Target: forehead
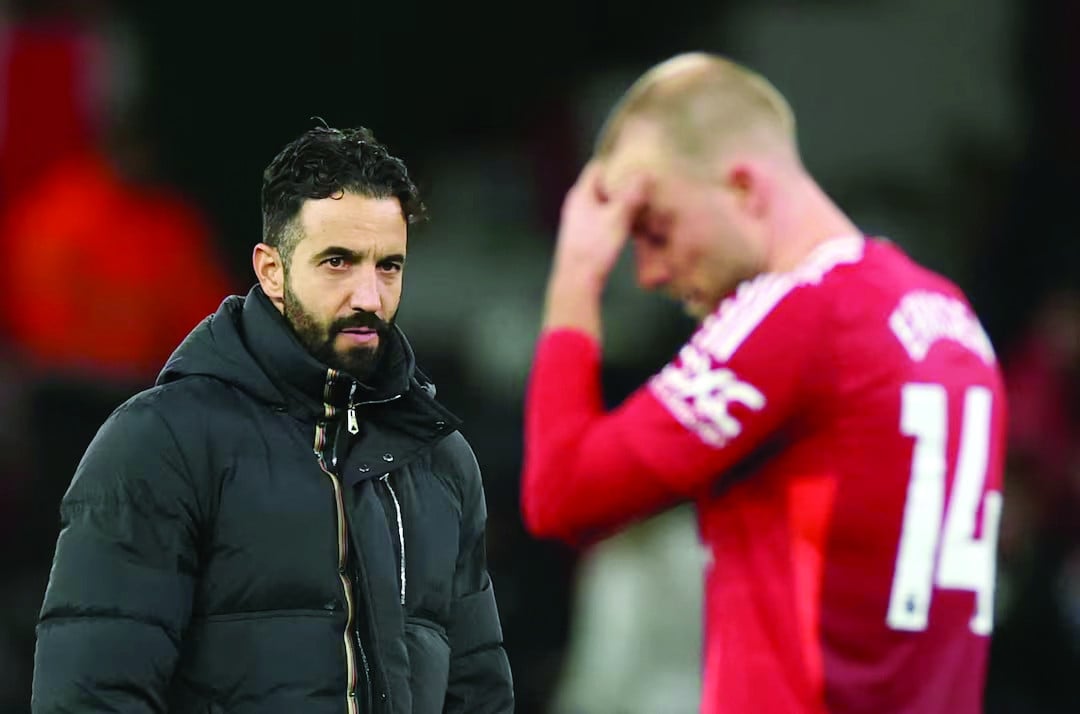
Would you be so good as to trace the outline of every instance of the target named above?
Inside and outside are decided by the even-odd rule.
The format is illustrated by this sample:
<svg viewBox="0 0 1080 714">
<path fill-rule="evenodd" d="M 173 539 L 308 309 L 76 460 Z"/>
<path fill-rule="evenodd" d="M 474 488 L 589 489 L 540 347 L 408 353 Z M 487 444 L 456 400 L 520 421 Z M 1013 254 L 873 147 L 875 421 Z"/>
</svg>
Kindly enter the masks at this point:
<svg viewBox="0 0 1080 714">
<path fill-rule="evenodd" d="M 407 234 L 407 227 L 399 201 L 395 198 L 374 198 L 346 192 L 335 197 L 305 200 L 298 217 L 303 236 L 298 247 L 314 251 L 331 244 L 354 249 L 360 249 L 376 244 L 394 246 L 395 250 L 403 249 Z"/>
</svg>

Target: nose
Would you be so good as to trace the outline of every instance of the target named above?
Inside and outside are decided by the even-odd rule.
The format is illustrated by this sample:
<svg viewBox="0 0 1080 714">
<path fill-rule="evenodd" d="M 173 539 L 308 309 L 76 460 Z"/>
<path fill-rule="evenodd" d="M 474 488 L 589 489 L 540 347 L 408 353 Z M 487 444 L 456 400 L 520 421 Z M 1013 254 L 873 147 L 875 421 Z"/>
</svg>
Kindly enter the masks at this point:
<svg viewBox="0 0 1080 714">
<path fill-rule="evenodd" d="M 378 277 L 374 266 L 366 267 L 354 271 L 355 277 L 350 296 L 350 307 L 354 310 L 377 314 L 381 309 L 381 296 L 379 290 Z"/>
</svg>

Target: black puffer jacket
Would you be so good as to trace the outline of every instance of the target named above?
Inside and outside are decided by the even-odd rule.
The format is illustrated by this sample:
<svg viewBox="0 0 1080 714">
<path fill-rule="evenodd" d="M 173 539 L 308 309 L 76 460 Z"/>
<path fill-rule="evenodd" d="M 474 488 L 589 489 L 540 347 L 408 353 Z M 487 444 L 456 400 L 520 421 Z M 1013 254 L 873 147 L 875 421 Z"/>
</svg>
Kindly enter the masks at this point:
<svg viewBox="0 0 1080 714">
<path fill-rule="evenodd" d="M 512 712 L 511 677 L 485 558 L 485 503 L 478 465 L 453 416 L 433 399 L 433 389 L 417 371 L 406 338 L 395 329 L 377 380 L 369 388 L 322 365 L 304 350 L 268 299 L 256 287 L 246 298 L 230 297 L 180 345 L 153 388 L 129 400 L 109 418 L 88 449 L 61 506 L 63 524 L 38 628 L 32 707 L 35 713 L 141 712 L 258 714 Z"/>
</svg>

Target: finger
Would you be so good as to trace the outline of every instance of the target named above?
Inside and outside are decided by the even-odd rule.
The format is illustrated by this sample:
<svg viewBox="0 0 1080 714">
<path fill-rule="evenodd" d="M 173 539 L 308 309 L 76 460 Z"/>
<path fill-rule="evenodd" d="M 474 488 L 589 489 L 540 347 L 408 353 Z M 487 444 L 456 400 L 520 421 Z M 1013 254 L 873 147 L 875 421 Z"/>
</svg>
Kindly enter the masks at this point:
<svg viewBox="0 0 1080 714">
<path fill-rule="evenodd" d="M 563 210 L 566 211 L 570 205 L 581 202 L 584 197 L 592 197 L 590 185 L 594 180 L 592 175 L 595 171 L 594 167 L 590 163 L 585 166 L 579 174 L 575 182 L 567 191 L 563 201 Z"/>
<path fill-rule="evenodd" d="M 636 174 L 629 177 L 610 198 L 610 202 L 614 205 L 621 214 L 628 217 L 633 216 L 644 207 L 647 202 L 650 188 L 650 179 L 644 174 Z"/>
<path fill-rule="evenodd" d="M 579 177 L 579 182 L 583 185 L 594 185 L 599 177 L 601 170 L 601 165 L 598 160 L 592 159 L 585 164 Z"/>
<path fill-rule="evenodd" d="M 604 199 L 600 190 L 601 168 L 600 163 L 595 159 L 588 162 L 583 169 L 575 185 L 575 190 L 588 197 L 600 200 Z"/>
<path fill-rule="evenodd" d="M 626 180 L 619 189 L 618 193 L 622 201 L 631 201 L 640 200 L 648 190 L 650 181 L 648 175 L 643 172 L 637 172 L 628 176 Z"/>
</svg>

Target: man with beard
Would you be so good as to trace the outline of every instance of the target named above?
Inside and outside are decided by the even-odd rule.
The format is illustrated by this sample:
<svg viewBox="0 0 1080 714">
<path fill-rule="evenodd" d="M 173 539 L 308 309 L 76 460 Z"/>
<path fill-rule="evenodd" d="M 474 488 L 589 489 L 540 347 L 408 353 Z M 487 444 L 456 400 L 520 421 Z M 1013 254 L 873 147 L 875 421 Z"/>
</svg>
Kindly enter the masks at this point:
<svg viewBox="0 0 1080 714">
<path fill-rule="evenodd" d="M 423 207 L 405 166 L 365 129 L 315 128 L 288 145 L 265 169 L 263 186 L 263 240 L 252 253 L 258 283 L 245 297 L 231 296 L 187 337 L 168 362 L 154 386 L 115 410 L 90 445 L 61 504 L 62 529 L 40 618 L 33 690 L 33 712 L 341 713 L 512 712 L 514 694 L 492 587 L 486 568 L 484 492 L 476 460 L 453 415 L 434 399 L 434 388 L 415 366 L 413 351 L 394 321 L 401 295 L 408 225 L 422 217 Z"/>
</svg>

